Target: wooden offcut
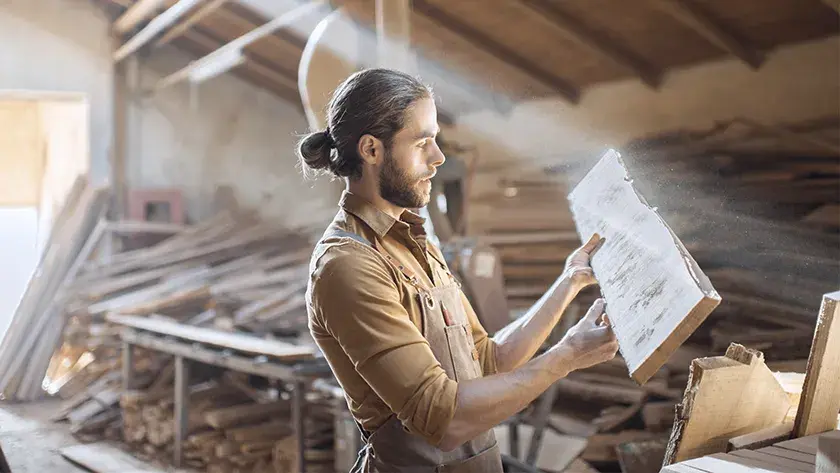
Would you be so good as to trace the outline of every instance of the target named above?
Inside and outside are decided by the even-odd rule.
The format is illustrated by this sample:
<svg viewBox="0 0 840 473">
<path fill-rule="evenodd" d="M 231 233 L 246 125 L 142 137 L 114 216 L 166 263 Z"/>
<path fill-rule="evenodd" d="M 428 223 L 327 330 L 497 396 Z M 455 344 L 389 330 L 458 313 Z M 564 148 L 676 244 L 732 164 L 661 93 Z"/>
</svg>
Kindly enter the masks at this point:
<svg viewBox="0 0 840 473">
<path fill-rule="evenodd" d="M 578 184 L 568 197 L 580 237 L 585 242 L 595 233 L 606 239 L 592 259 L 591 264 L 607 304 L 607 312 L 619 343 L 619 348 L 634 380 L 643 384 L 652 376 L 720 303 L 721 299 L 709 280 L 668 225 L 636 190 L 618 153 L 610 149 Z"/>
<path fill-rule="evenodd" d="M 824 295 L 814 335 L 805 378 L 793 430 L 793 437 L 801 437 L 837 429 L 837 415 L 840 410 L 840 291 Z"/>
<path fill-rule="evenodd" d="M 665 465 L 710 454 L 726 452 L 729 439 L 781 424 L 790 406 L 788 395 L 764 363 L 762 353 L 736 344 L 731 344 L 725 356 L 702 358 L 693 360 L 684 399 L 677 407 L 676 419 L 665 457 Z"/>
</svg>

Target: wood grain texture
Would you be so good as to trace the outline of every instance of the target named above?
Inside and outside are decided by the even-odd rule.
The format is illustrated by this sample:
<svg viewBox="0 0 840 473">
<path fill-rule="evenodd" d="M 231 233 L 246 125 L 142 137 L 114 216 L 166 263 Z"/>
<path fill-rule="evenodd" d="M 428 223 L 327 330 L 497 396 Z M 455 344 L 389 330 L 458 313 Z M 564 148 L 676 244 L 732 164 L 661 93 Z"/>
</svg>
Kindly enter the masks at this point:
<svg viewBox="0 0 840 473">
<path fill-rule="evenodd" d="M 610 149 L 568 196 L 579 236 L 585 242 L 594 232 L 605 238 L 604 244 L 592 258 L 591 264 L 607 303 L 607 311 L 619 342 L 620 351 L 627 363 L 631 375 L 638 383 L 645 383 L 720 303 L 721 299 L 709 280 L 667 224 L 634 188 L 619 154 Z"/>
<path fill-rule="evenodd" d="M 793 438 L 801 437 L 837 429 L 837 415 L 840 410 L 840 291 L 824 295 L 814 335 L 805 378 L 793 430 Z"/>
<path fill-rule="evenodd" d="M 725 452 L 730 438 L 756 431 L 782 423 L 790 406 L 787 394 L 764 363 L 762 353 L 733 343 L 727 351 L 726 356 L 702 358 L 693 361 L 684 399 L 677 409 L 676 420 L 665 457 L 665 465 L 710 454 Z"/>
</svg>

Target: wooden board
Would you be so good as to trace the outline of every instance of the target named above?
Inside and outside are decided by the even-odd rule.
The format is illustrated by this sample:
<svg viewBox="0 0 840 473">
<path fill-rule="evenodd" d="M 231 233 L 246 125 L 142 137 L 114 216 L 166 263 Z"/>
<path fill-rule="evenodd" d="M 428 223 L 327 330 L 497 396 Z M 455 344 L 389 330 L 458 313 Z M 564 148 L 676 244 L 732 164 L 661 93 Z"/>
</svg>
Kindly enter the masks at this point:
<svg viewBox="0 0 840 473">
<path fill-rule="evenodd" d="M 837 415 L 840 410 L 840 291 L 824 295 L 813 339 L 806 375 L 794 424 L 793 437 L 801 437 L 837 429 Z"/>
<path fill-rule="evenodd" d="M 185 325 L 164 320 L 153 320 L 143 317 L 109 314 L 106 320 L 125 326 L 172 336 L 201 343 L 213 345 L 253 354 L 270 356 L 285 360 L 294 360 L 312 358 L 315 354 L 313 347 L 303 346 L 297 346 L 278 341 L 262 339 L 257 337 L 243 334 L 223 332 L 211 329 Z"/>
<path fill-rule="evenodd" d="M 790 406 L 788 396 L 763 361 L 763 354 L 733 343 L 727 351 L 726 356 L 702 358 L 693 361 L 687 389 L 682 404 L 677 407 L 676 421 L 674 425 L 665 458 L 666 465 L 700 456 L 727 451 L 728 439 L 782 423 Z"/>
<path fill-rule="evenodd" d="M 816 473 L 835 473 L 840 471 L 840 431 L 834 431 L 821 435 L 818 441 L 818 451 L 816 455 Z"/>
<path fill-rule="evenodd" d="M 667 224 L 634 188 L 618 152 L 609 150 L 568 196 L 580 239 L 586 242 L 595 232 L 605 239 L 604 244 L 593 257 L 591 263 L 607 305 L 607 311 L 619 342 L 620 351 L 627 363 L 631 375 L 639 384 L 647 381 L 720 303 L 721 299 L 709 280 Z"/>
<path fill-rule="evenodd" d="M 60 449 L 60 454 L 69 460 L 97 473 L 163 473 L 164 470 L 157 469 L 108 444 L 102 443 L 94 443 L 96 444 L 77 445 Z"/>
<path fill-rule="evenodd" d="M 728 451 L 743 449 L 756 450 L 790 438 L 792 428 L 792 424 L 788 423 L 784 423 L 765 428 L 754 432 L 731 438 L 728 442 Z"/>
</svg>

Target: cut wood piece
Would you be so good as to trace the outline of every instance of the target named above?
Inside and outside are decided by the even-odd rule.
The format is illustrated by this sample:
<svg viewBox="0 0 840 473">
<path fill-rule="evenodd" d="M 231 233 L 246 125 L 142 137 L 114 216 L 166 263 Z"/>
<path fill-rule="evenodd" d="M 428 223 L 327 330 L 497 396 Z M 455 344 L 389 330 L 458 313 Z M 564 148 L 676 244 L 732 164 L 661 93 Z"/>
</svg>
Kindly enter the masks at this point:
<svg viewBox="0 0 840 473">
<path fill-rule="evenodd" d="M 770 446 L 776 443 L 789 439 L 792 431 L 792 424 L 788 423 L 769 427 L 753 432 L 732 438 L 728 441 L 728 451 L 743 449 L 755 450 L 764 447 Z"/>
<path fill-rule="evenodd" d="M 593 383 L 569 377 L 556 381 L 558 393 L 566 395 L 573 396 L 592 401 L 592 400 L 601 401 L 612 403 L 637 404 L 641 403 L 645 398 L 647 394 L 644 390 L 638 387 L 633 387 L 611 386 L 598 383 Z"/>
<path fill-rule="evenodd" d="M 71 461 L 97 473 L 164 473 L 164 471 L 148 465 L 113 446 L 103 443 L 94 443 L 96 444 L 77 445 L 60 449 L 60 454 Z"/>
<path fill-rule="evenodd" d="M 211 410 L 205 413 L 205 418 L 209 425 L 217 429 L 226 429 L 232 427 L 246 424 L 265 419 L 278 414 L 282 414 L 290 412 L 290 403 L 286 401 L 276 401 L 276 402 L 261 404 L 256 403 L 240 405 L 224 408 Z"/>
<path fill-rule="evenodd" d="M 763 361 L 763 353 L 732 343 L 724 356 L 697 359 L 693 361 L 684 399 L 678 406 L 664 465 L 719 452 L 725 452 L 730 438 L 753 432 L 782 423 L 790 407 L 788 396 Z"/>
<path fill-rule="evenodd" d="M 793 437 L 801 437 L 837 429 L 837 415 L 840 410 L 840 291 L 824 295 L 815 330 L 804 383 L 793 430 Z"/>
<path fill-rule="evenodd" d="M 811 464 L 811 465 L 815 464 L 815 456 L 810 454 L 799 452 L 778 447 L 774 445 L 775 446 L 766 447 L 758 449 L 757 451 L 779 457 L 798 461 Z"/>
<path fill-rule="evenodd" d="M 762 452 L 758 452 L 750 450 L 739 450 L 730 452 L 731 456 L 749 459 L 755 461 L 757 465 L 776 471 L 810 473 L 814 473 L 813 465 L 806 463 L 774 456 Z"/>
<path fill-rule="evenodd" d="M 626 430 L 618 433 L 599 434 L 589 437 L 586 449 L 582 452 L 581 457 L 583 460 L 594 463 L 609 462 L 617 462 L 618 460 L 616 449 L 619 445 L 630 442 L 638 442 L 652 440 L 663 437 L 662 434 L 636 430 Z"/>
<path fill-rule="evenodd" d="M 580 239 L 586 241 L 595 233 L 605 238 L 604 244 L 592 257 L 591 264 L 607 304 L 607 312 L 632 378 L 641 384 L 652 376 L 720 303 L 721 299 L 709 280 L 668 225 L 634 188 L 619 154 L 610 149 L 568 196 Z"/>
<path fill-rule="evenodd" d="M 619 444 L 616 448 L 619 463 L 621 467 L 622 473 L 645 473 L 657 471 L 661 466 L 667 444 L 667 438 L 660 438 L 658 439 L 635 442 L 628 442 Z"/>
<path fill-rule="evenodd" d="M 192 326 L 160 320 L 150 320 L 143 317 L 109 314 L 106 319 L 111 322 L 130 327 L 185 339 L 254 354 L 270 356 L 285 360 L 311 359 L 315 353 L 315 349 L 310 346 L 298 346 L 274 340 L 267 340 L 245 334 L 221 332 L 216 330 Z"/>
</svg>

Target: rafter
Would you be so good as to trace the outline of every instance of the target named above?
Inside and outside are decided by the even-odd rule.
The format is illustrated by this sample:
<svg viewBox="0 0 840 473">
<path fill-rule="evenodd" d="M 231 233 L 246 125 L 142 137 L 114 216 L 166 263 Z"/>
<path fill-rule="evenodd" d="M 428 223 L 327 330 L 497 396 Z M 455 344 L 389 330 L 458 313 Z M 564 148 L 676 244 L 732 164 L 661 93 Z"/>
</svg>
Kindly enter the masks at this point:
<svg viewBox="0 0 840 473">
<path fill-rule="evenodd" d="M 514 67 L 531 77 L 554 89 L 572 103 L 577 104 L 580 99 L 580 92 L 578 88 L 566 80 L 556 76 L 521 56 L 512 49 L 498 42 L 484 33 L 466 24 L 440 9 L 423 0 L 413 0 L 413 7 L 415 12 L 426 17 L 446 29 L 458 35 L 475 47 L 483 50 Z"/>
<path fill-rule="evenodd" d="M 675 19 L 689 27 L 709 41 L 727 51 L 753 68 L 758 69 L 764 61 L 764 54 L 755 48 L 725 25 L 689 0 L 652 0 L 659 7 Z"/>
<path fill-rule="evenodd" d="M 651 88 L 656 88 L 662 83 L 662 72 L 642 58 L 617 44 L 601 33 L 591 28 L 561 9 L 556 5 L 544 0 L 519 0 L 524 6 L 551 23 L 571 39 L 587 47 L 618 65 L 632 72 Z"/>
<path fill-rule="evenodd" d="M 180 0 L 162 13 L 153 19 L 140 31 L 118 49 L 114 54 L 114 61 L 119 62 L 143 46 L 155 36 L 162 32 L 203 0 Z"/>
<path fill-rule="evenodd" d="M 113 23 L 113 30 L 119 34 L 125 34 L 131 30 L 136 26 L 147 19 L 153 17 L 164 5 L 167 0 L 140 0 L 129 6 L 127 10 Z"/>
<path fill-rule="evenodd" d="M 168 43 L 174 39 L 182 35 L 194 25 L 198 23 L 204 18 L 217 10 L 229 0 L 213 0 L 204 4 L 191 15 L 182 22 L 172 28 L 156 41 L 155 47 L 159 47 Z"/>
</svg>

